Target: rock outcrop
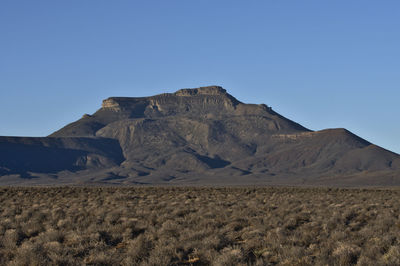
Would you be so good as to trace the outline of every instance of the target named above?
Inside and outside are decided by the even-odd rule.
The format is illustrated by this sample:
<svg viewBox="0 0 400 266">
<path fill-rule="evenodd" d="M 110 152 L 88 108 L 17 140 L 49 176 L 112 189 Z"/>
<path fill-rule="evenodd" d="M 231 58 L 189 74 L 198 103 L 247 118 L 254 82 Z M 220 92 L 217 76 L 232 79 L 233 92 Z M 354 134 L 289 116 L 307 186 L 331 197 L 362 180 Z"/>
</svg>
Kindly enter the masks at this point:
<svg viewBox="0 0 400 266">
<path fill-rule="evenodd" d="M 0 183 L 30 183 L 34 182 L 61 183 L 162 184 L 276 184 L 361 185 L 400 185 L 400 156 L 376 146 L 344 129 L 330 129 L 319 131 L 312 131 L 280 115 L 266 105 L 244 104 L 227 93 L 225 89 L 217 86 L 190 89 L 181 89 L 174 93 L 166 93 L 149 97 L 112 97 L 104 100 L 100 109 L 92 115 L 85 115 L 79 120 L 68 125 L 45 138 L 0 138 Z"/>
</svg>

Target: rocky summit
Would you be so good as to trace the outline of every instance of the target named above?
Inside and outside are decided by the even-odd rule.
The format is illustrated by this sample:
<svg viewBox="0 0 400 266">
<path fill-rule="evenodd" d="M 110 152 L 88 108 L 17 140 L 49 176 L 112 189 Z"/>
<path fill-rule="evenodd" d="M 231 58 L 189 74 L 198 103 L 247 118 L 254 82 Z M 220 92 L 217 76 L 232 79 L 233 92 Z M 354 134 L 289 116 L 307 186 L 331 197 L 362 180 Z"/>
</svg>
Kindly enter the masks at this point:
<svg viewBox="0 0 400 266">
<path fill-rule="evenodd" d="M 104 100 L 100 109 L 91 115 L 86 114 L 80 119 L 60 129 L 47 137 L 38 138 L 20 137 L 0 137 L 0 184 L 6 185 L 57 184 L 94 184 L 215 185 L 306 185 L 341 186 L 381 186 L 400 185 L 400 156 L 370 143 L 345 129 L 327 129 L 319 131 L 312 131 L 284 117 L 265 104 L 245 104 L 236 99 L 220 86 L 212 86 L 192 89 L 182 89 L 172 93 L 166 93 L 149 97 L 112 97 Z"/>
</svg>

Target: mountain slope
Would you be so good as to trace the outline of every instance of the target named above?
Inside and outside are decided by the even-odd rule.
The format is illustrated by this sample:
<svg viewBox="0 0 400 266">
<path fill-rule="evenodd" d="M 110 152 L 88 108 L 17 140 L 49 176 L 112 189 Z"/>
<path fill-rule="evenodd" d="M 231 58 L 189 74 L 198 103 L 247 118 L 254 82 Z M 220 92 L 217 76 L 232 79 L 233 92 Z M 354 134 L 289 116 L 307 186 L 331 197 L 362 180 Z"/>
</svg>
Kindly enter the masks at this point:
<svg viewBox="0 0 400 266">
<path fill-rule="evenodd" d="M 101 108 L 92 115 L 84 115 L 81 119 L 66 126 L 45 138 L 0 138 L 0 182 L 9 184 L 23 182 L 75 183 L 80 182 L 122 184 L 290 184 L 369 185 L 400 185 L 400 156 L 376 146 L 344 129 L 330 129 L 313 132 L 280 115 L 267 106 L 242 103 L 218 86 L 184 89 L 176 92 L 138 98 L 114 97 L 104 100 Z M 43 179 L 45 174 L 51 174 L 53 179 Z"/>
</svg>

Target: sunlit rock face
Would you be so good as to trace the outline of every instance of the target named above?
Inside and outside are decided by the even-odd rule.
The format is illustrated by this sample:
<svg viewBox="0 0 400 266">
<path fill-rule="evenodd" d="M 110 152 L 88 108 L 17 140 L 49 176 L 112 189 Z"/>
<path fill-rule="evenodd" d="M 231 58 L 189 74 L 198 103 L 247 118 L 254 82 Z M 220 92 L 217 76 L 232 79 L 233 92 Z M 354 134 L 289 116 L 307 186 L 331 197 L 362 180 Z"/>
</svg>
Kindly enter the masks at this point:
<svg viewBox="0 0 400 266">
<path fill-rule="evenodd" d="M 112 97 L 103 101 L 102 107 L 103 111 L 108 111 L 126 113 L 131 117 L 148 117 L 178 115 L 202 115 L 207 114 L 222 115 L 226 112 L 233 112 L 235 108 L 240 102 L 225 92 L 227 91 L 222 88 L 215 86 L 203 87 L 195 89 L 181 89 L 174 93 L 167 93 L 149 97 L 131 98 L 133 97 Z"/>
</svg>

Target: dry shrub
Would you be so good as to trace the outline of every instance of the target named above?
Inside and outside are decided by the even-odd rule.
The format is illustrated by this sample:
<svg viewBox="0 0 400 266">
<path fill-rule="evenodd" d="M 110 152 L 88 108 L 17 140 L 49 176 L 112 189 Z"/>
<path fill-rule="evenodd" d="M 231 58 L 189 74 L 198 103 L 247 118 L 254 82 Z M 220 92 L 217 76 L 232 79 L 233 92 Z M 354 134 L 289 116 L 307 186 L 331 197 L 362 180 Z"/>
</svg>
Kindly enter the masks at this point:
<svg viewBox="0 0 400 266">
<path fill-rule="evenodd" d="M 333 251 L 333 255 L 338 265 L 344 265 L 342 266 L 349 265 L 353 265 L 357 263 L 359 255 L 360 255 L 360 248 L 356 246 L 344 243 L 339 243 L 336 249 Z"/>
<path fill-rule="evenodd" d="M 388 252 L 383 255 L 382 260 L 383 260 L 385 264 L 392 265 L 400 265 L 400 246 L 391 246 L 388 251 Z"/>
</svg>

